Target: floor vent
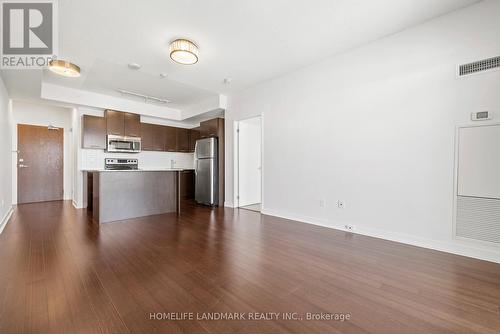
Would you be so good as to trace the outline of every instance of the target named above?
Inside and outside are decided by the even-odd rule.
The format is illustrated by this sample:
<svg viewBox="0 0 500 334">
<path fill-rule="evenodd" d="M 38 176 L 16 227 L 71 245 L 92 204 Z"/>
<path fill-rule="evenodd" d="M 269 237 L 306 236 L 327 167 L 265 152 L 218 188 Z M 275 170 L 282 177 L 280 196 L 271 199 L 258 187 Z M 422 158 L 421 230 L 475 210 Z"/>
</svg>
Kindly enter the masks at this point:
<svg viewBox="0 0 500 334">
<path fill-rule="evenodd" d="M 491 242 L 500 244 L 500 199 L 479 198 L 475 197 L 457 196 L 457 203 L 456 236 L 483 241 Z"/>
<path fill-rule="evenodd" d="M 495 57 L 466 64 L 460 65 L 459 68 L 459 76 L 463 76 L 471 74 L 489 70 L 493 69 L 500 68 L 500 56 L 496 57 Z"/>
</svg>

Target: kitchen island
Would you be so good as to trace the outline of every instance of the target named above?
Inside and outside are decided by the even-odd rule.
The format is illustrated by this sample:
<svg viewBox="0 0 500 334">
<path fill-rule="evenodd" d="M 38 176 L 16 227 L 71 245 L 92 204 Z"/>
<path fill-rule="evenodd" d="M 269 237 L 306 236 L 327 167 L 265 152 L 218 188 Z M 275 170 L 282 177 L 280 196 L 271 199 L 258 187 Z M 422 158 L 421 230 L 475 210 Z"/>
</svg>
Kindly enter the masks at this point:
<svg viewBox="0 0 500 334">
<path fill-rule="evenodd" d="M 156 169 L 152 170 L 86 170 L 87 177 L 88 207 L 92 211 L 94 220 L 99 223 L 105 223 L 152 215 L 176 212 L 180 210 L 180 173 L 183 169 Z"/>
</svg>

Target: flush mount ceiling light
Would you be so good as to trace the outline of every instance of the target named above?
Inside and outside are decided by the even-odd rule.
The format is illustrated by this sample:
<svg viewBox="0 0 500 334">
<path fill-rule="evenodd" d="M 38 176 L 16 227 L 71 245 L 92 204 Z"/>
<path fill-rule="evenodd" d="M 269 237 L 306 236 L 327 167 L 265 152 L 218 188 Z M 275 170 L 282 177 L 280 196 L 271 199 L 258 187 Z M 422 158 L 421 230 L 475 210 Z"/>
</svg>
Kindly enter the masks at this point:
<svg viewBox="0 0 500 334">
<path fill-rule="evenodd" d="M 170 47 L 170 58 L 177 63 L 185 65 L 190 65 L 194 64 L 198 62 L 198 47 L 192 42 L 188 40 L 184 39 L 178 39 L 171 42 Z"/>
<path fill-rule="evenodd" d="M 49 63 L 49 70 L 57 74 L 68 77 L 79 77 L 80 75 L 80 68 L 76 65 L 70 62 L 62 60 L 51 60 Z"/>
</svg>

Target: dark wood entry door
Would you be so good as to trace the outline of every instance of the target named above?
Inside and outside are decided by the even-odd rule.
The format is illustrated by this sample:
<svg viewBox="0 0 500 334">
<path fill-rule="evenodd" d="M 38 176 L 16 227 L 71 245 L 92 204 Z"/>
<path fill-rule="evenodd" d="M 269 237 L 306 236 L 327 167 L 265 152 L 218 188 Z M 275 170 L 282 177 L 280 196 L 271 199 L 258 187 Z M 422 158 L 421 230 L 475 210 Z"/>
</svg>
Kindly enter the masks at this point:
<svg viewBox="0 0 500 334">
<path fill-rule="evenodd" d="M 48 127 L 18 124 L 18 159 L 17 163 L 18 179 L 18 204 L 58 200 L 63 200 L 63 147 L 64 143 L 63 134 L 63 129 L 49 129 Z"/>
</svg>

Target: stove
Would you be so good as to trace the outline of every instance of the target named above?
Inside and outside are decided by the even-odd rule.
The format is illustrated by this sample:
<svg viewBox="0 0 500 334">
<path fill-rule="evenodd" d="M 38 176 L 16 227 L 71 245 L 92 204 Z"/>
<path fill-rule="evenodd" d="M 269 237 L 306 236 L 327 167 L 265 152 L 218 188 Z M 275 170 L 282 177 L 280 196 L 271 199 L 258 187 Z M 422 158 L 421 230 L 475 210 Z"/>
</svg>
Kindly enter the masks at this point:
<svg viewBox="0 0 500 334">
<path fill-rule="evenodd" d="M 124 159 L 110 158 L 106 158 L 105 161 L 105 169 L 108 170 L 137 170 L 138 168 L 138 159 Z"/>
</svg>

